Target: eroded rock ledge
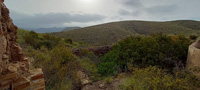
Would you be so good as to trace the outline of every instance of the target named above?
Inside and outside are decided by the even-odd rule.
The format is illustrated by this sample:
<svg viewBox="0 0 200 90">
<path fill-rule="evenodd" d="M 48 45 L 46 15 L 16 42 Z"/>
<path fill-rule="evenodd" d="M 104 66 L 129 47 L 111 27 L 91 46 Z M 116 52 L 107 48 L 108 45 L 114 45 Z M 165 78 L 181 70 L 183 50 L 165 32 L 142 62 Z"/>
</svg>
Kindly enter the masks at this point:
<svg viewBox="0 0 200 90">
<path fill-rule="evenodd" d="M 29 61 L 24 55 L 21 48 L 19 46 L 16 42 L 17 38 L 17 26 L 14 25 L 11 18 L 9 16 L 9 11 L 5 5 L 3 4 L 4 0 L 0 0 L 0 43 L 0 90 L 44 90 L 45 88 L 45 84 L 44 77 L 43 73 L 41 69 L 37 69 L 31 70 L 29 68 L 30 63 Z"/>
</svg>

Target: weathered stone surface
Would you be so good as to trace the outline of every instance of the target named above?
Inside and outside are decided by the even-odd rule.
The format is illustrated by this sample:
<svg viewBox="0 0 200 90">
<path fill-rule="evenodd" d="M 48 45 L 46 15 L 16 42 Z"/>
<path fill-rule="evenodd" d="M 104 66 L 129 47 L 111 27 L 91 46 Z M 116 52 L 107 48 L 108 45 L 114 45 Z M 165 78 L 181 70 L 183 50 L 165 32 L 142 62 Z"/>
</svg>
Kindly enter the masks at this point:
<svg viewBox="0 0 200 90">
<path fill-rule="evenodd" d="M 0 78 L 0 82 L 2 82 L 6 80 L 11 79 L 17 77 L 17 74 L 15 73 L 9 73 L 5 75 L 1 75 Z"/>
<path fill-rule="evenodd" d="M 30 64 L 29 60 L 25 57 L 22 50 L 16 41 L 17 39 L 17 26 L 14 25 L 11 18 L 9 16 L 9 11 L 5 5 L 3 4 L 4 0 L 0 0 L 0 90 L 45 90 L 45 84 L 44 77 L 43 73 L 41 69 L 30 70 L 29 68 Z"/>
<path fill-rule="evenodd" d="M 39 87 L 41 88 L 34 89 L 37 90 L 45 90 L 45 87 Z"/>
<path fill-rule="evenodd" d="M 196 41 L 198 42 L 195 42 L 194 46 L 199 49 L 200 49 L 200 40 Z"/>
<path fill-rule="evenodd" d="M 43 73 L 41 73 L 36 75 L 32 77 L 31 76 L 31 80 L 37 80 L 43 78 L 44 78 L 44 77 Z"/>
<path fill-rule="evenodd" d="M 187 62 L 187 66 L 186 64 L 187 69 L 191 71 L 193 73 L 199 77 L 200 77 L 200 49 L 199 48 L 200 44 L 200 40 L 198 40 L 198 41 L 189 46 L 188 55 Z"/>
<path fill-rule="evenodd" d="M 30 81 L 26 78 L 24 77 L 21 77 L 17 78 L 16 81 L 15 79 L 13 84 L 16 85 L 16 84 L 25 82 Z"/>
<path fill-rule="evenodd" d="M 11 89 L 10 89 L 10 85 L 6 86 L 4 86 L 0 87 L 0 90 L 13 90 Z"/>
<path fill-rule="evenodd" d="M 1 88 L 2 87 L 9 86 L 11 83 L 12 85 L 13 80 L 11 79 L 7 80 L 6 80 L 0 83 Z"/>
<path fill-rule="evenodd" d="M 10 63 L 8 66 L 8 70 L 11 72 L 16 73 L 18 73 L 19 64 L 17 63 Z"/>
<path fill-rule="evenodd" d="M 26 83 L 21 84 L 17 86 L 14 86 L 14 90 L 23 90 L 29 88 L 31 86 L 30 82 L 26 82 Z"/>
<path fill-rule="evenodd" d="M 90 83 L 90 80 L 87 74 L 86 75 L 83 71 L 79 71 L 77 74 L 78 77 L 81 81 L 81 83 L 83 86 Z"/>
</svg>

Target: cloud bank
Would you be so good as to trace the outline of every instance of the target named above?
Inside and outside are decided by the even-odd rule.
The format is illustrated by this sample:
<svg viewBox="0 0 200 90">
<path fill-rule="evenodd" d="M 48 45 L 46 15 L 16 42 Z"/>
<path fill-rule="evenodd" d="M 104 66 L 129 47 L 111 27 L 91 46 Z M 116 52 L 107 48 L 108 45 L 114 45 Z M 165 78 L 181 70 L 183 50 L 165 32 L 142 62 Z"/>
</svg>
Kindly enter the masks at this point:
<svg viewBox="0 0 200 90">
<path fill-rule="evenodd" d="M 13 19 L 14 23 L 20 27 L 27 27 L 25 28 L 34 27 L 53 27 L 76 26 L 88 26 L 96 24 L 116 21 L 125 20 L 139 20 L 158 21 L 179 20 L 181 19 L 200 20 L 200 11 L 199 13 L 200 4 L 199 6 L 200 0 L 108 0 L 94 0 L 91 2 L 84 2 L 84 0 L 60 0 L 59 2 L 54 0 L 16 0 L 9 0 L 5 1 L 7 6 L 11 11 L 11 16 Z"/>
</svg>

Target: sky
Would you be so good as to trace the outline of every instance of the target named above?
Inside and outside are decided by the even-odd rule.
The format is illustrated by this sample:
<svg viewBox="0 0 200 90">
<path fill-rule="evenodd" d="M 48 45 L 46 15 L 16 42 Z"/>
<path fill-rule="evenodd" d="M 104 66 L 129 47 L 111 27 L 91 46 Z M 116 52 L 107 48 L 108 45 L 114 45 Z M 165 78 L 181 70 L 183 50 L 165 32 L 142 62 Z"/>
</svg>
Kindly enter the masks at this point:
<svg viewBox="0 0 200 90">
<path fill-rule="evenodd" d="M 72 27 L 76 26 L 83 27 L 95 25 L 105 23 L 118 21 L 133 20 L 156 21 L 160 21 L 183 20 L 195 20 L 200 21 L 200 0 L 5 0 L 6 5 L 10 11 L 10 15 L 13 20 L 14 24 L 22 28 L 39 28 L 62 27 Z"/>
</svg>

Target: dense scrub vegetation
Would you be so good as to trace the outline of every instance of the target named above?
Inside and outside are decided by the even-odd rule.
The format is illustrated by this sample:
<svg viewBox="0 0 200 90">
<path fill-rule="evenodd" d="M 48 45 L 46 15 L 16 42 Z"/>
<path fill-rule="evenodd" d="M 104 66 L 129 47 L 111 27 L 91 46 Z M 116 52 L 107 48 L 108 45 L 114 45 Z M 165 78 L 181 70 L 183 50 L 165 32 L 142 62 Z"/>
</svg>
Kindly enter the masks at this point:
<svg viewBox="0 0 200 90">
<path fill-rule="evenodd" d="M 134 68 L 131 76 L 126 79 L 124 83 L 122 83 L 119 87 L 119 89 L 124 90 L 197 90 L 197 87 L 200 87 L 200 80 L 197 79 L 194 75 L 190 74 L 185 71 L 178 71 L 173 74 L 173 75 L 166 72 L 165 70 L 154 67 L 149 67 L 142 69 Z"/>
<path fill-rule="evenodd" d="M 128 71 L 130 66 L 131 67 L 141 67 L 143 68 L 151 66 L 158 66 L 158 67 L 166 69 L 172 72 L 174 68 L 184 67 L 186 62 L 187 56 L 187 51 L 188 47 L 191 43 L 189 39 L 188 39 L 184 36 L 181 35 L 177 36 L 173 36 L 175 35 L 170 36 L 159 34 L 158 35 L 144 36 L 139 36 L 129 37 L 121 41 L 113 47 L 113 50 L 108 53 L 103 57 L 102 58 L 102 62 L 99 64 L 98 69 L 99 67 L 99 72 L 103 75 L 116 75 L 118 72 L 123 71 L 121 72 Z"/>
<path fill-rule="evenodd" d="M 70 39 L 64 39 L 54 36 L 52 36 L 48 34 L 39 34 L 32 31 L 27 31 L 20 29 L 18 33 L 18 43 L 23 47 L 26 54 L 30 59 L 32 63 L 32 68 L 42 68 L 45 76 L 45 80 L 46 88 L 48 90 L 63 90 L 80 89 L 81 85 L 80 77 L 77 74 L 77 72 L 82 71 L 86 73 L 89 77 L 92 83 L 93 82 L 97 80 L 99 76 L 98 71 L 96 64 L 90 59 L 96 59 L 97 57 L 91 52 L 86 50 L 82 50 L 80 54 L 84 56 L 79 57 L 73 54 L 72 51 L 73 48 L 79 48 L 89 46 L 87 45 L 82 43 L 78 43 L 74 42 Z"/>
<path fill-rule="evenodd" d="M 187 57 L 188 46 L 193 42 L 190 42 L 194 40 L 198 37 L 192 34 L 189 38 L 182 35 L 171 35 L 155 34 L 157 35 L 143 36 L 132 36 L 124 39 L 119 42 L 115 45 L 114 44 L 113 49 L 101 58 L 102 62 L 98 64 L 98 68 L 99 72 L 102 76 L 106 76 L 109 77 L 114 75 L 118 75 L 118 73 L 124 72 L 128 73 L 132 72 L 124 82 L 119 85 L 119 89 L 122 90 L 197 90 L 198 87 L 200 87 L 200 79 L 196 77 L 192 74 L 185 71 L 185 68 Z"/>
<path fill-rule="evenodd" d="M 59 37 L 50 35 L 51 34 L 39 34 L 33 31 L 27 31 L 22 29 L 18 29 L 18 42 L 23 48 L 23 46 L 25 47 L 30 46 L 34 48 L 35 49 L 40 49 L 41 47 L 45 47 L 49 49 L 51 49 L 56 46 L 60 43 L 64 43 L 67 46 L 73 48 L 85 47 L 88 46 L 88 45 L 81 42 L 80 43 L 74 42 L 70 39 L 69 38 L 65 39 L 63 39 Z"/>
<path fill-rule="evenodd" d="M 80 66 L 78 62 L 78 57 L 75 56 L 72 52 L 70 48 L 66 48 L 64 45 L 60 44 L 59 45 L 55 47 L 51 50 L 46 49 L 48 48 L 43 47 L 39 50 L 30 49 L 27 51 L 27 55 L 34 58 L 34 61 L 32 62 L 34 67 L 41 68 L 42 68 L 45 75 L 46 87 L 48 89 L 52 89 L 57 90 L 62 88 L 65 87 L 61 85 L 69 85 L 68 89 L 75 88 L 74 85 L 78 86 L 79 84 L 80 86 L 80 82 L 79 80 L 76 76 L 76 73 L 79 69 L 80 71 Z M 65 81 L 69 81 L 67 82 L 65 84 Z"/>
<path fill-rule="evenodd" d="M 71 89 L 75 90 L 80 89 L 81 85 L 81 81 L 79 76 L 76 74 L 80 71 L 84 72 L 87 74 L 91 81 L 89 82 L 92 82 L 97 81 L 99 76 L 98 71 L 98 70 L 95 63 L 91 60 L 93 58 L 94 60 L 95 56 L 91 52 L 87 51 L 84 52 L 85 56 L 83 57 L 78 57 L 72 53 L 72 49 L 65 46 L 65 44 L 61 43 L 50 50 L 49 49 L 45 47 L 41 47 L 41 48 L 36 50 L 32 48 L 27 49 L 26 54 L 28 55 L 26 56 L 32 57 L 33 61 L 32 60 L 33 67 L 40 68 L 42 68 L 45 75 L 46 87 L 47 90 L 71 90 Z"/>
<path fill-rule="evenodd" d="M 32 68 L 42 68 L 45 75 L 45 82 L 47 90 L 76 90 L 81 88 L 82 86 L 81 78 L 76 74 L 81 71 L 88 75 L 91 84 L 92 83 L 101 80 L 106 84 L 111 84 L 114 77 L 122 73 L 126 73 L 128 78 L 118 86 L 120 90 L 172 90 L 194 90 L 199 86 L 200 80 L 193 75 L 184 70 L 186 62 L 187 56 L 187 50 L 189 45 L 196 40 L 198 36 L 194 34 L 189 36 L 179 35 L 169 35 L 159 34 L 144 36 L 139 35 L 135 36 L 131 36 L 124 39 L 115 44 L 112 48 L 108 53 L 101 57 L 94 55 L 93 52 L 89 51 L 86 49 L 80 49 L 80 52 L 78 56 L 72 53 L 74 49 L 85 47 L 89 47 L 89 45 L 81 43 L 77 43 L 70 39 L 65 39 L 47 34 L 40 34 L 30 31 L 19 30 L 18 35 L 18 40 L 19 44 L 23 47 L 26 54 L 30 59 L 32 63 Z M 101 61 L 99 62 L 100 57 Z"/>
</svg>

